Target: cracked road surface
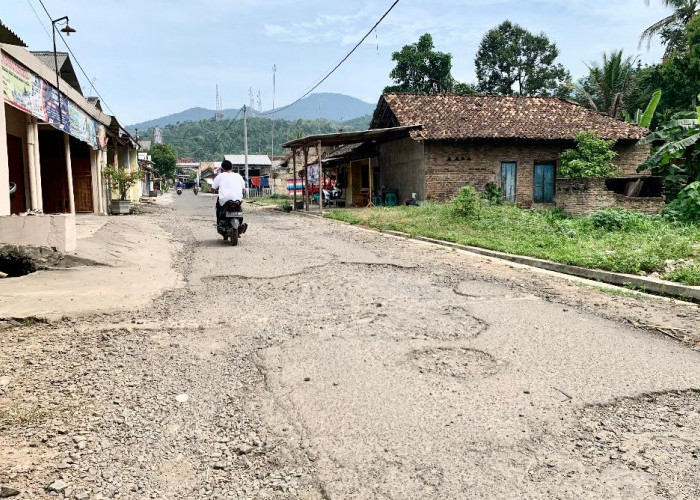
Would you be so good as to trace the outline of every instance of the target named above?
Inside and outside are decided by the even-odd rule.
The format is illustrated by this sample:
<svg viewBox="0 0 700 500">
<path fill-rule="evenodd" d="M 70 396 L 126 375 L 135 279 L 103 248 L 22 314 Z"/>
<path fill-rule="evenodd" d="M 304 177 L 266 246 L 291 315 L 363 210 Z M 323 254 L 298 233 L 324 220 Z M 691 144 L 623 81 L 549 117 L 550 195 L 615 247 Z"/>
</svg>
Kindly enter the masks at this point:
<svg viewBox="0 0 700 500">
<path fill-rule="evenodd" d="M 697 498 L 700 494 L 700 357 L 697 351 L 699 307 L 651 297 L 613 294 L 582 282 L 481 257 L 390 237 L 324 220 L 277 213 L 246 205 L 250 228 L 237 249 L 217 240 L 212 221 L 213 198 L 185 193 L 169 208 L 152 209 L 150 213 L 183 249 L 175 265 L 184 283 L 141 310 L 6 327 L 0 334 L 0 487 L 19 492 L 19 498 L 333 498 Z M 683 343 L 651 331 L 644 325 L 661 325 L 683 333 Z"/>
</svg>

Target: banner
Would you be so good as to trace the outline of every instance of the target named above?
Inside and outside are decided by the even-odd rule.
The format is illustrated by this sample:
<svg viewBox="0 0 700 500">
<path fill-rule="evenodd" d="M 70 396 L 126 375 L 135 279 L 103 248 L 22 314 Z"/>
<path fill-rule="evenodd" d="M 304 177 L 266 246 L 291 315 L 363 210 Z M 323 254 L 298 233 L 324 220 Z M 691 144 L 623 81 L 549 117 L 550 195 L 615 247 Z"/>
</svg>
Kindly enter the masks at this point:
<svg viewBox="0 0 700 500">
<path fill-rule="evenodd" d="M 99 149 L 106 146 L 106 128 L 86 113 L 53 86 L 17 62 L 2 53 L 1 65 L 4 91 L 3 93 L 4 101 L 17 108 L 90 145 L 94 149 Z M 59 97 L 61 113 L 59 117 Z"/>
</svg>

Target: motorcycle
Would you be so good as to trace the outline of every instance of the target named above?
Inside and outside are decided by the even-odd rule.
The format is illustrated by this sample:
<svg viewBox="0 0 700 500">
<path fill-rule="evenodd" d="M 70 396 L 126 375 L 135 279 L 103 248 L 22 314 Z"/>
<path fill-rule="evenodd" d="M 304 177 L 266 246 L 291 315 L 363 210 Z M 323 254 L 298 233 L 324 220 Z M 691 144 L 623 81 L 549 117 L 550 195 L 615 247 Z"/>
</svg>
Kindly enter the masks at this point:
<svg viewBox="0 0 700 500">
<path fill-rule="evenodd" d="M 194 195 L 197 195 L 199 191 L 199 189 L 196 185 L 194 188 L 193 186 L 193 191 Z"/>
<path fill-rule="evenodd" d="M 182 194 L 182 190 L 181 188 L 177 188 L 177 194 L 180 195 Z"/>
<path fill-rule="evenodd" d="M 239 237 L 247 231 L 247 224 L 243 223 L 242 201 L 228 201 L 221 209 L 221 217 L 217 230 L 223 237 L 224 241 L 230 240 L 231 246 L 237 246 L 239 241 Z"/>
<path fill-rule="evenodd" d="M 332 187 L 332 190 L 325 188 L 323 189 L 323 193 L 324 199 L 326 204 L 333 200 L 337 200 L 342 198 L 342 190 L 337 184 Z"/>
</svg>

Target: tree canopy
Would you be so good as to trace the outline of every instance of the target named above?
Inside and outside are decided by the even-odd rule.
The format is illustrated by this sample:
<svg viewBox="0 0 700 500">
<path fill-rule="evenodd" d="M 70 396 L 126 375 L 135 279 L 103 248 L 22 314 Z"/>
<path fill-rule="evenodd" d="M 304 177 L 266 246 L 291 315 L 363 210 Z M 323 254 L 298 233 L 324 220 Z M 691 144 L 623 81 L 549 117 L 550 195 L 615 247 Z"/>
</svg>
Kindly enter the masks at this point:
<svg viewBox="0 0 700 500">
<path fill-rule="evenodd" d="M 176 152 L 169 144 L 154 144 L 149 151 L 155 169 L 161 177 L 167 178 L 171 178 L 174 176 L 178 159 Z"/>
<path fill-rule="evenodd" d="M 568 93 L 569 72 L 560 64 L 555 62 L 559 54 L 558 47 L 543 34 L 535 35 L 520 26 L 509 21 L 505 21 L 497 27 L 487 32 L 480 44 L 475 61 L 478 84 L 477 89 L 482 92 L 509 95 L 515 94 L 524 95 L 563 95 Z"/>
<path fill-rule="evenodd" d="M 432 94 L 453 92 L 463 94 L 475 93 L 471 85 L 457 83 L 452 76 L 452 54 L 436 51 L 432 36 L 427 33 L 422 35 L 417 43 L 406 45 L 399 51 L 393 53 L 392 58 L 396 65 L 389 75 L 394 81 L 394 85 L 385 88 L 384 93 L 419 93 Z"/>
<path fill-rule="evenodd" d="M 614 140 L 609 141 L 601 139 L 595 131 L 581 131 L 576 138 L 576 148 L 562 152 L 560 156 L 560 165 L 558 173 L 562 178 L 607 177 L 613 177 L 619 172 L 619 168 L 611 162 L 617 155 L 613 150 Z"/>
<path fill-rule="evenodd" d="M 576 98 L 580 103 L 597 111 L 603 112 L 614 118 L 621 118 L 628 99 L 636 85 L 636 74 L 634 65 L 637 60 L 631 56 L 625 57 L 622 50 L 603 53 L 602 62 L 593 62 L 588 65 L 589 74 L 578 82 L 575 91 Z"/>
<path fill-rule="evenodd" d="M 640 44 L 646 40 L 650 45 L 652 39 L 656 36 L 660 36 L 666 48 L 667 55 L 678 47 L 682 43 L 684 36 L 685 28 L 700 10 L 700 0 L 661 0 L 664 5 L 673 9 L 671 14 L 645 29 L 640 38 Z M 650 5 L 650 0 L 645 0 L 646 5 Z"/>
</svg>

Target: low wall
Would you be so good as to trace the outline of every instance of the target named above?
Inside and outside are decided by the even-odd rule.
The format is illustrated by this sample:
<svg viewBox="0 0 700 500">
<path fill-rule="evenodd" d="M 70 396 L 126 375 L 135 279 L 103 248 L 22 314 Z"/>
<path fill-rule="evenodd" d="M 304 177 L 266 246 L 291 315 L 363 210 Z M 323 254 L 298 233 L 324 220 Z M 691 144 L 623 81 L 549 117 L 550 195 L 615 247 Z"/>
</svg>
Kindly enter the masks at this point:
<svg viewBox="0 0 700 500">
<path fill-rule="evenodd" d="M 73 252 L 77 247 L 75 215 L 69 214 L 52 215 L 6 216 L 0 217 L 0 243 L 4 244 L 37 246 L 54 248 L 61 252 Z"/>
<path fill-rule="evenodd" d="M 660 197 L 628 197 L 614 192 L 606 188 L 606 178 L 585 178 L 581 179 L 556 179 L 555 205 L 570 216 L 585 216 L 599 209 L 615 207 L 648 214 L 660 213 L 664 207 L 664 200 Z"/>
</svg>

